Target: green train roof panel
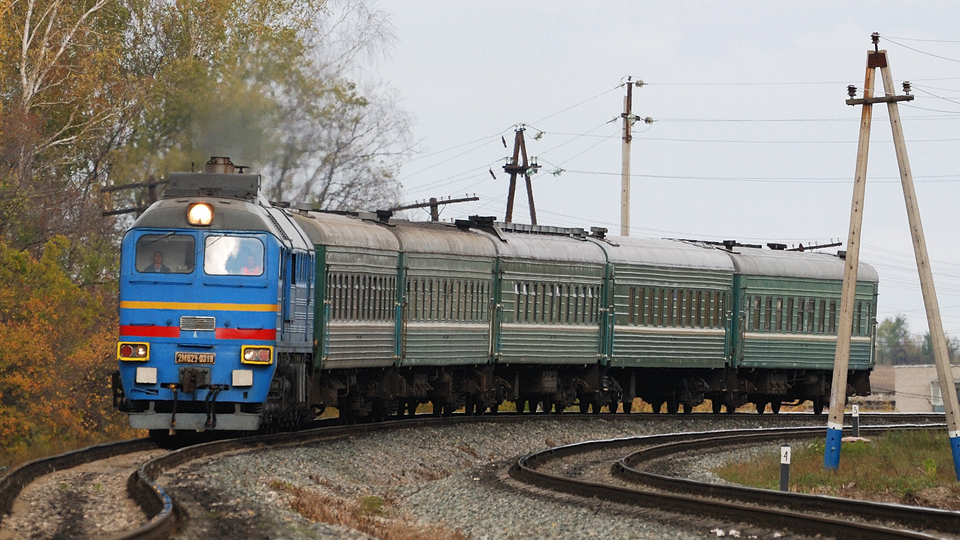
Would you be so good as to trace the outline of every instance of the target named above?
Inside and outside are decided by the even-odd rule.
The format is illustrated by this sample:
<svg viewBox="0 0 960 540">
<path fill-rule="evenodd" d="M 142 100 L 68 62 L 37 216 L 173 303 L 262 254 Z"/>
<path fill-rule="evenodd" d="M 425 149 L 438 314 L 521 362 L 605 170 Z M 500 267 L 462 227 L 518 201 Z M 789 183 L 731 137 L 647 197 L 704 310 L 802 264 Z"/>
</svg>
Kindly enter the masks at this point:
<svg viewBox="0 0 960 540">
<path fill-rule="evenodd" d="M 675 240 L 648 238 L 620 237 L 610 237 L 608 242 L 599 243 L 608 254 L 610 261 L 616 264 L 632 264 L 714 270 L 732 274 L 734 269 L 733 263 L 728 255 L 712 247 Z"/>
<path fill-rule="evenodd" d="M 845 260 L 836 255 L 819 253 L 763 249 L 757 248 L 738 248 L 732 252 L 727 252 L 734 264 L 736 273 L 746 275 L 772 276 L 842 280 L 845 266 Z M 875 269 L 862 261 L 859 265 L 858 281 L 878 282 L 879 278 Z"/>
</svg>

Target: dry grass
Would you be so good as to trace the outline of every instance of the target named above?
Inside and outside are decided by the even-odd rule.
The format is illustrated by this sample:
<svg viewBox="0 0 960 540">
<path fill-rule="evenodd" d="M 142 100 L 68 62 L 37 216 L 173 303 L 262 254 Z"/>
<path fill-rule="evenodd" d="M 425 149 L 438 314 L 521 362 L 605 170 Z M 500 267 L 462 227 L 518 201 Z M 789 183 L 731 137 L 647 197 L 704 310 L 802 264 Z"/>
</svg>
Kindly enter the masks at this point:
<svg viewBox="0 0 960 540">
<path fill-rule="evenodd" d="M 374 495 L 363 496 L 355 500 L 350 500 L 320 493 L 311 488 L 293 485 L 286 482 L 274 481 L 269 485 L 272 489 L 290 496 L 290 507 L 309 521 L 347 527 L 374 536 L 383 540 L 434 540 L 438 538 L 457 540 L 465 540 L 469 538 L 460 532 L 438 524 L 425 525 L 418 523 L 409 516 L 396 514 L 390 507 L 390 502 Z"/>
<path fill-rule="evenodd" d="M 831 495 L 849 498 L 876 500 L 960 510 L 960 485 L 957 481 L 950 446 L 945 431 L 896 431 L 875 438 L 868 442 L 842 442 L 840 467 L 835 471 L 825 471 L 823 464 L 825 440 L 819 439 L 795 444 L 790 471 L 790 491 Z M 778 490 L 780 473 L 779 447 L 772 447 L 769 453 L 754 461 L 733 463 L 714 471 L 723 479 L 739 484 Z"/>
</svg>

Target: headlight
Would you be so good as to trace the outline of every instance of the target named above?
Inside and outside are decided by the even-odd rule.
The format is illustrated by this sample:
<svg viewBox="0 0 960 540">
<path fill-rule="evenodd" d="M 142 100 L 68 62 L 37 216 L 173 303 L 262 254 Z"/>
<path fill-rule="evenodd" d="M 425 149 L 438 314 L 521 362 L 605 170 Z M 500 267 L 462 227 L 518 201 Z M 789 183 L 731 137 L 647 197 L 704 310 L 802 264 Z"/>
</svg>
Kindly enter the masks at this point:
<svg viewBox="0 0 960 540">
<path fill-rule="evenodd" d="M 242 351 L 241 362 L 245 364 L 253 364 L 268 365 L 272 363 L 272 347 L 268 346 L 243 346 Z"/>
<path fill-rule="evenodd" d="M 211 224 L 213 217 L 213 209 L 212 205 L 205 203 L 196 203 L 189 205 L 187 213 L 187 220 L 190 225 L 201 226 L 208 226 Z"/>
<path fill-rule="evenodd" d="M 118 345 L 118 351 L 117 355 L 119 360 L 124 361 L 147 361 L 149 358 L 149 343 L 140 343 L 120 342 Z"/>
</svg>

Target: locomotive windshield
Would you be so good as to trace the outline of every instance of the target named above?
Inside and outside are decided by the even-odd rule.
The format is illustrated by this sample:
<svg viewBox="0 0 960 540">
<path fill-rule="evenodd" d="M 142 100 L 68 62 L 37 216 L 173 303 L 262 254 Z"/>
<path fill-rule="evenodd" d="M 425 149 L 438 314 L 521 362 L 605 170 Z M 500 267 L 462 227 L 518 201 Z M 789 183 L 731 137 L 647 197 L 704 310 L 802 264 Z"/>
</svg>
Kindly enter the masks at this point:
<svg viewBox="0 0 960 540">
<path fill-rule="evenodd" d="M 142 236 L 137 240 L 135 265 L 138 272 L 149 273 L 172 273 L 185 274 L 193 272 L 195 261 L 195 240 L 193 236 L 168 233 L 166 234 L 147 234 Z"/>
<path fill-rule="evenodd" d="M 209 275 L 247 275 L 260 276 L 263 272 L 264 246 L 260 240 L 255 238 L 223 235 L 209 236 L 205 240 L 204 263 L 204 272 Z"/>
</svg>

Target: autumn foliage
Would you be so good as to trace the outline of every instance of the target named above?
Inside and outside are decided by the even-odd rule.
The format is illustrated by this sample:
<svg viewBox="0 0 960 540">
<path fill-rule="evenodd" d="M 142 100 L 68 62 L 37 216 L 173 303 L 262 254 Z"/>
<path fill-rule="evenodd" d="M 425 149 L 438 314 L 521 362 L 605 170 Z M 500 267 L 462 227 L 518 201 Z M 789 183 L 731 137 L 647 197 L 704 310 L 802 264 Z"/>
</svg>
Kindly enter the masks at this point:
<svg viewBox="0 0 960 540">
<path fill-rule="evenodd" d="M 112 409 L 110 375 L 115 368 L 116 316 L 114 287 L 85 289 L 73 283 L 64 269 L 64 258 L 69 246 L 61 236 L 46 243 L 39 261 L 0 242 L 0 347 L 0 465 L 6 465 L 42 455 L 86 445 L 105 439 L 127 437 L 133 434 L 125 427 L 123 416 Z"/>
</svg>

